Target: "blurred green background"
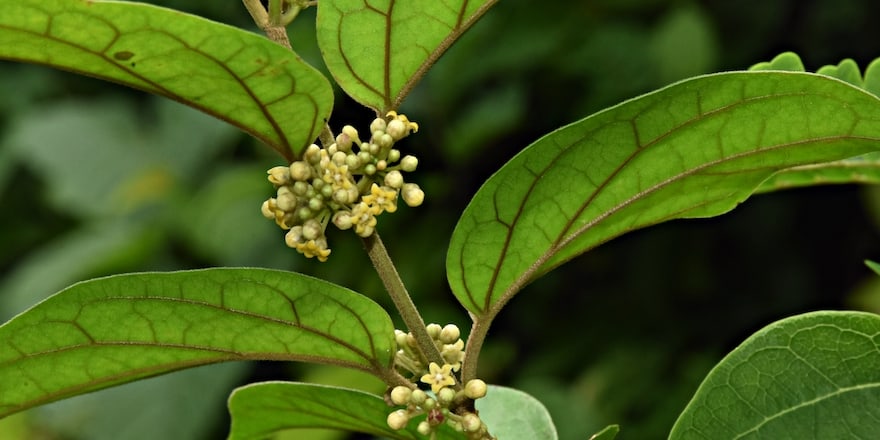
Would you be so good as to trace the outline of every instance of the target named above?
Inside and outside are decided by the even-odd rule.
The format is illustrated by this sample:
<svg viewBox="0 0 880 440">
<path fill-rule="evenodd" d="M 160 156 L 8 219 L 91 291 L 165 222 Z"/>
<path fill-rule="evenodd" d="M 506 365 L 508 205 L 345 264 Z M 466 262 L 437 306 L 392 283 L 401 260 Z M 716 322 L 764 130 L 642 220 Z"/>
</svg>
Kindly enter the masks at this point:
<svg viewBox="0 0 880 440">
<path fill-rule="evenodd" d="M 812 310 L 850 308 L 880 312 L 880 286 L 861 261 L 880 258 L 880 190 L 841 185 L 758 196 L 723 218 L 674 222 L 627 235 L 593 251 L 527 287 L 495 322 L 480 364 L 486 382 L 517 386 L 539 397 L 551 410 L 562 439 L 584 439 L 610 422 L 622 424 L 621 439 L 662 439 L 710 367 L 752 332 L 784 316 Z M 363 293 L 390 307 L 357 239 L 351 233 L 330 232 L 331 260 L 323 264 L 304 259 L 283 245 L 283 232 L 260 216 L 259 206 L 272 192 L 263 172 L 281 161 L 270 150 L 232 128 L 179 105 L 113 85 L 39 67 L 2 63 L 0 67 L 0 317 L 3 321 L 75 281 L 119 272 L 225 266 L 258 266 L 291 269 L 327 278 Z M 402 109 L 423 128 L 401 147 L 420 158 L 420 169 L 413 177 L 427 192 L 425 205 L 382 217 L 380 232 L 427 321 L 465 325 L 468 319 L 446 288 L 444 266 L 447 241 L 459 214 L 484 179 L 522 148 L 549 131 L 620 101 L 696 74 L 741 69 L 790 49 L 800 54 L 810 71 L 851 56 L 863 67 L 880 54 L 880 4 L 873 0 L 753 0 L 739 1 L 609 0 L 540 2 L 504 0 L 451 49 L 412 94 Z M 0 439 L 224 439 L 228 428 L 224 399 L 235 386 L 263 379 L 309 380 L 381 391 L 381 384 L 345 370 L 279 363 L 215 365 L 160 377 L 38 408 L 0 422 Z M 167 0 L 154 2 L 243 27 L 252 27 L 240 1 Z M 296 50 L 316 66 L 322 65 L 314 42 L 313 8 L 299 17 L 289 30 Z M 331 126 L 366 127 L 373 115 L 338 92 Z M 341 439 L 345 434 L 315 431 L 288 438 Z"/>
</svg>

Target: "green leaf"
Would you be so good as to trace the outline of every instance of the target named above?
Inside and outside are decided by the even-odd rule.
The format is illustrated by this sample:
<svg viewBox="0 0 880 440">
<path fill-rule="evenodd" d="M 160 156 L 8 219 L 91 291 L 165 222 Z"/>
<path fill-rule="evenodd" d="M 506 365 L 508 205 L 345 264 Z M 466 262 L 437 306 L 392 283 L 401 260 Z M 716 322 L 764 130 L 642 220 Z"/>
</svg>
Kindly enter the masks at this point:
<svg viewBox="0 0 880 440">
<path fill-rule="evenodd" d="M 824 66 L 817 70 L 817 73 L 837 78 L 849 83 L 857 87 L 863 87 L 864 85 L 862 75 L 856 62 L 851 59 L 845 59 L 835 66 L 830 65 Z"/>
<path fill-rule="evenodd" d="M 498 0 L 455 0 L 439 2 L 425 2 L 388 0 L 377 2 L 362 0 L 323 0 L 319 3 L 317 20 L 318 40 L 327 66 L 339 85 L 357 101 L 382 113 L 396 109 L 429 68 L 450 46 L 463 33 Z"/>
<path fill-rule="evenodd" d="M 232 419 L 229 440 L 258 440 L 268 438 L 283 431 L 306 428 L 326 428 L 353 431 L 395 439 L 424 439 L 416 430 L 419 421 L 424 420 L 424 416 L 413 418 L 405 429 L 394 431 L 386 424 L 387 416 L 394 410 L 380 396 L 356 390 L 315 384 L 286 382 L 267 382 L 248 385 L 236 389 L 229 398 L 229 408 Z M 437 440 L 462 438 L 445 424 L 437 433 Z"/>
<path fill-rule="evenodd" d="M 788 72 L 735 72 L 694 78 L 624 103 L 552 132 L 518 154 L 483 185 L 465 210 L 454 231 L 447 257 L 448 278 L 454 294 L 467 309 L 487 321 L 517 292 L 530 281 L 574 257 L 617 236 L 636 229 L 677 218 L 709 217 L 726 213 L 749 196 L 762 181 L 781 169 L 848 158 L 880 149 L 880 99 L 840 81 L 822 75 Z"/>
<path fill-rule="evenodd" d="M 5 5 L 0 20 L 0 59 L 41 64 L 103 79 L 174 99 L 224 120 L 251 134 L 289 158 L 301 151 L 315 139 L 329 116 L 333 104 L 332 88 L 323 76 L 293 53 L 267 39 L 246 31 L 176 11 L 145 4 L 78 0 L 18 0 Z"/>
<path fill-rule="evenodd" d="M 235 360 L 279 360 L 330 363 L 380 374 L 387 371 L 392 362 L 393 326 L 386 312 L 369 299 L 336 285 L 295 273 L 260 269 L 227 269 L 223 268 L 181 272 L 130 274 L 97 279 L 73 285 L 0 326 L 0 383 L 4 383 L 0 401 L 0 417 L 40 404 L 138 379 L 198 365 Z"/>
<path fill-rule="evenodd" d="M 755 193 L 764 193 L 779 190 L 818 185 L 859 183 L 864 184 L 880 184 L 880 153 L 870 153 L 859 157 L 837 161 L 799 166 L 783 170 L 775 174 L 761 184 Z"/>
<path fill-rule="evenodd" d="M 877 438 L 880 415 L 880 332 L 880 316 L 861 312 L 814 312 L 777 321 L 754 334 L 728 355 L 711 371 L 673 427 L 669 438 L 673 440 L 698 439 L 808 439 Z"/>
<path fill-rule="evenodd" d="M 799 56 L 793 52 L 784 52 L 769 62 L 764 62 L 758 63 L 750 67 L 749 70 L 756 71 L 783 71 L 804 72 L 805 68 Z"/>
<path fill-rule="evenodd" d="M 616 437 L 619 432 L 619 425 L 609 425 L 589 438 L 592 440 L 612 440 Z"/>
<path fill-rule="evenodd" d="M 542 403 L 525 392 L 512 388 L 490 385 L 485 397 L 475 402 L 480 417 L 488 427 L 491 434 L 499 439 L 510 440 L 530 440 L 534 439 L 553 440 L 558 438 L 556 430 L 549 413 Z"/>
</svg>

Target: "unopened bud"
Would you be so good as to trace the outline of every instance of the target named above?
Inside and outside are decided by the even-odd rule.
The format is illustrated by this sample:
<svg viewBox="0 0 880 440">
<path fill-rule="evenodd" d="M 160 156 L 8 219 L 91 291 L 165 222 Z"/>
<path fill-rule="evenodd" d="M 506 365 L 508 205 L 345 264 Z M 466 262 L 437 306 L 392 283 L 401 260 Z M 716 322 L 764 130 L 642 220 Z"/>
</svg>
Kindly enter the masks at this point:
<svg viewBox="0 0 880 440">
<path fill-rule="evenodd" d="M 403 171 L 408 172 L 412 172 L 416 170 L 418 164 L 418 160 L 415 156 L 407 155 L 401 159 L 400 166 Z"/>
<path fill-rule="evenodd" d="M 409 414 L 404 410 L 400 409 L 393 412 L 388 415 L 387 419 L 387 423 L 390 428 L 394 430 L 399 430 L 404 428 L 407 424 L 409 420 Z"/>
<path fill-rule="evenodd" d="M 391 390 L 390 397 L 392 402 L 396 405 L 405 405 L 409 403 L 409 400 L 412 394 L 412 390 L 408 387 L 404 386 L 396 386 Z"/>
<path fill-rule="evenodd" d="M 295 180 L 304 182 L 308 181 L 311 177 L 311 168 L 306 162 L 302 161 L 297 161 L 292 163 L 289 167 L 289 176 Z"/>
<path fill-rule="evenodd" d="M 487 392 L 487 387 L 486 383 L 482 380 L 478 379 L 472 379 L 465 384 L 464 392 L 467 397 L 471 399 L 477 399 L 481 398 L 485 396 Z"/>
<path fill-rule="evenodd" d="M 460 330 L 455 324 L 449 324 L 444 326 L 442 330 L 439 335 L 439 340 L 445 344 L 452 344 L 460 338 Z"/>
<path fill-rule="evenodd" d="M 411 207 L 415 207 L 419 206 L 423 203 L 424 199 L 424 193 L 417 184 L 409 183 L 404 184 L 401 190 L 401 196 L 406 204 Z"/>
<path fill-rule="evenodd" d="M 475 432 L 479 431 L 482 424 L 482 422 L 476 414 L 468 413 L 463 416 L 461 421 L 464 431 L 469 432 Z"/>
<path fill-rule="evenodd" d="M 385 175 L 384 182 L 386 186 L 396 189 L 400 189 L 404 183 L 404 180 L 402 175 L 398 170 L 394 170 L 389 172 Z"/>
<path fill-rule="evenodd" d="M 387 123 L 386 132 L 388 134 L 392 137 L 394 141 L 400 140 L 408 135 L 409 129 L 406 124 L 402 121 L 398 119 L 394 119 Z"/>
<path fill-rule="evenodd" d="M 384 131 L 386 128 L 386 121 L 382 118 L 376 118 L 371 122 L 370 129 L 373 134 L 377 131 Z"/>
<path fill-rule="evenodd" d="M 437 339 L 442 331 L 442 327 L 439 325 L 435 323 L 431 323 L 426 326 L 426 330 L 429 336 L 433 339 Z"/>
</svg>

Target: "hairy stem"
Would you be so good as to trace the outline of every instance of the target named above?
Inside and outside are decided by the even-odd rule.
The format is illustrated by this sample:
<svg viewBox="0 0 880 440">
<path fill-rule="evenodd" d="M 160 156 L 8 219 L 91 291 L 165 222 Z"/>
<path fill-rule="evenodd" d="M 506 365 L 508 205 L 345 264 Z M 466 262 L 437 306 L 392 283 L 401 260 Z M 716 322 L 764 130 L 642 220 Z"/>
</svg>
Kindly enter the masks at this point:
<svg viewBox="0 0 880 440">
<path fill-rule="evenodd" d="M 375 232 L 370 236 L 362 239 L 368 255 L 397 309 L 409 330 L 416 340 L 421 351 L 427 359 L 440 365 L 444 363 L 440 353 L 426 329 L 425 323 L 407 291 L 377 232 Z"/>
<path fill-rule="evenodd" d="M 479 355 L 484 341 L 486 337 L 492 320 L 484 320 L 474 316 L 472 327 L 466 343 L 465 353 L 461 371 L 461 379 L 462 383 L 466 383 L 471 380 L 477 378 L 477 371 Z"/>
</svg>

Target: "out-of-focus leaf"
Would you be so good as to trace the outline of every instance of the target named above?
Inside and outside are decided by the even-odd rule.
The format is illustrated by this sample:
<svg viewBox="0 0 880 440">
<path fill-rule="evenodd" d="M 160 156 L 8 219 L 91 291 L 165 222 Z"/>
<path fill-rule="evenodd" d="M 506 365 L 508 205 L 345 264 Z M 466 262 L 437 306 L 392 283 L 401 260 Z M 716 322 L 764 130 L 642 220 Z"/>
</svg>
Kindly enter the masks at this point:
<svg viewBox="0 0 880 440">
<path fill-rule="evenodd" d="M 861 312 L 814 312 L 777 321 L 754 334 L 728 355 L 711 371 L 675 424 L 669 436 L 670 440 L 737 438 L 742 439 L 789 439 L 875 438 L 878 432 L 877 423 L 880 418 L 880 335 L 880 316 Z"/>
<path fill-rule="evenodd" d="M 195 271 L 119 275 L 84 282 L 71 286 L 0 326 L 0 382 L 5 386 L 0 398 L 0 417 L 40 404 L 167 372 L 210 363 L 249 359 L 307 361 L 340 365 L 385 375 L 393 357 L 393 325 L 386 312 L 369 299 L 336 285 L 295 273 L 260 269 L 208 269 Z"/>
<path fill-rule="evenodd" d="M 616 437 L 620 430 L 618 425 L 610 425 L 590 437 L 590 440 L 612 440 Z"/>
<path fill-rule="evenodd" d="M 291 52 L 267 39 L 246 31 L 180 12 L 147 4 L 77 0 L 18 0 L 6 5 L 0 19 L 0 59 L 41 64 L 103 79 L 174 99 L 233 124 L 261 140 L 289 159 L 299 153 L 317 137 L 331 111 L 333 100 L 331 86 L 322 75 Z"/>
<path fill-rule="evenodd" d="M 248 365 L 244 363 L 227 363 L 212 365 L 181 371 L 67 399 L 33 409 L 24 413 L 30 415 L 32 423 L 45 432 L 52 432 L 60 438 L 78 438 L 92 440 L 120 440 L 191 439 L 206 438 L 216 427 L 217 416 L 222 409 L 221 403 L 242 379 Z"/>
</svg>

